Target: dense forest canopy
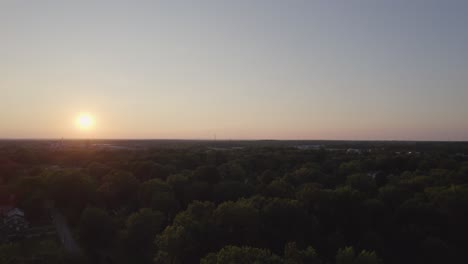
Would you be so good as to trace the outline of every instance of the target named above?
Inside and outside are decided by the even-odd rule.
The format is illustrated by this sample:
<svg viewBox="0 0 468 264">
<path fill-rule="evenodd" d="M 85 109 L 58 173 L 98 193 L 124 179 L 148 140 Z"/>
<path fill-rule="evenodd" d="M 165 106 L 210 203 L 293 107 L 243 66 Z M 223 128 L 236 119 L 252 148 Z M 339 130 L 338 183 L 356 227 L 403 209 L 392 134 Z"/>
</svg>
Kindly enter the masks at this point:
<svg viewBox="0 0 468 264">
<path fill-rule="evenodd" d="M 21 239 L 0 244 L 0 263 L 211 263 L 334 263 L 338 264 L 385 263 L 468 263 L 468 144 L 457 142 L 403 142 L 281 141 L 68 141 L 59 143 L 47 141 L 5 141 L 0 144 L 0 193 L 2 197 L 14 195 L 16 205 L 23 210 L 32 226 L 50 222 L 50 210 L 56 210 L 63 214 L 82 250 L 80 256 L 68 254 L 56 237 Z"/>
</svg>

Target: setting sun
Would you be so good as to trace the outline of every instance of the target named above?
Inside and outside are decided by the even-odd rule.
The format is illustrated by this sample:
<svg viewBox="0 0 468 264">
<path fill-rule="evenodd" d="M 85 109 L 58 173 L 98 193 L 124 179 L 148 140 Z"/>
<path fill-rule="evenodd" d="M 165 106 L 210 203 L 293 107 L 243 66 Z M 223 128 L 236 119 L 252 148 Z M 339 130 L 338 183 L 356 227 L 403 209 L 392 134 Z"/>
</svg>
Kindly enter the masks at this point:
<svg viewBox="0 0 468 264">
<path fill-rule="evenodd" d="M 80 114 L 77 119 L 76 121 L 77 125 L 80 129 L 87 130 L 93 127 L 94 123 L 94 118 L 89 114 Z"/>
</svg>

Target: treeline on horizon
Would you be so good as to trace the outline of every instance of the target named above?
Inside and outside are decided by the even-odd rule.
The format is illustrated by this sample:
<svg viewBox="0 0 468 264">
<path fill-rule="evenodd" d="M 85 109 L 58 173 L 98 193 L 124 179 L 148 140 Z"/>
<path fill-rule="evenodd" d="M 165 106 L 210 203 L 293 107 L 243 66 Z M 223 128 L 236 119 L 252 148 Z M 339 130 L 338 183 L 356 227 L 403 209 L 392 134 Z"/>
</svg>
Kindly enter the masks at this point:
<svg viewBox="0 0 468 264">
<path fill-rule="evenodd" d="M 291 147 L 248 146 L 242 149 L 212 149 L 200 145 L 183 148 L 152 148 L 145 150 L 96 151 L 91 149 L 51 150 L 45 147 L 9 146 L 0 147 L 0 174 L 1 192 L 14 194 L 18 204 L 32 224 L 47 221 L 48 216 L 44 205 L 51 203 L 65 215 L 84 253 L 83 258 L 73 259 L 64 252 L 59 241 L 49 238 L 33 243 L 27 240 L 0 245 L 0 261 L 9 259 L 13 263 L 168 263 L 288 263 L 356 264 L 387 263 L 468 263 L 468 148 L 466 144 L 442 143 L 394 144 L 368 143 L 355 152 L 333 149 L 301 150 Z"/>
</svg>

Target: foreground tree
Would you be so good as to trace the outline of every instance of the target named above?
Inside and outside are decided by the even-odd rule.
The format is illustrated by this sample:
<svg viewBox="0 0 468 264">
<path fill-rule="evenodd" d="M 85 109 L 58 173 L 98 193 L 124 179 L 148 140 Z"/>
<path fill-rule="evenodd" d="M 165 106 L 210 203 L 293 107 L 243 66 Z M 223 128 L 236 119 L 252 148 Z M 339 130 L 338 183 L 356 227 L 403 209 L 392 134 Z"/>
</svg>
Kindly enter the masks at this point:
<svg viewBox="0 0 468 264">
<path fill-rule="evenodd" d="M 213 215 L 216 222 L 217 227 L 219 227 L 221 238 L 225 244 L 230 244 L 251 245 L 258 241 L 259 237 L 259 231 L 260 216 L 259 211 L 250 204 L 247 200 L 242 199 L 236 202 L 226 202 L 218 206 Z"/>
<path fill-rule="evenodd" d="M 50 199 L 54 200 L 55 206 L 61 209 L 70 220 L 72 223 L 74 219 L 78 219 L 83 210 L 89 202 L 91 202 L 94 198 L 96 190 L 95 187 L 87 174 L 82 173 L 81 171 L 70 169 L 62 170 L 44 173 L 43 177 L 48 190 L 48 195 Z"/>
<path fill-rule="evenodd" d="M 123 171 L 115 171 L 110 173 L 103 178 L 103 182 L 99 189 L 99 191 L 102 195 L 107 204 L 110 208 L 117 209 L 132 205 L 135 201 L 137 196 L 138 182 L 134 176 L 130 173 Z"/>
<path fill-rule="evenodd" d="M 158 179 L 154 179 L 145 182 L 140 186 L 138 194 L 140 206 L 142 207 L 151 208 L 155 210 L 163 212 L 171 218 L 179 208 L 179 204 L 175 197 L 174 193 L 171 186 L 169 184 Z"/>
<path fill-rule="evenodd" d="M 13 244 L 9 243 L 11 244 L 1 244 L 0 247 L 0 263 L 9 264 L 14 264 L 19 262 L 21 257 L 21 252 L 20 248 L 18 244 Z"/>
<path fill-rule="evenodd" d="M 215 208 L 214 204 L 209 202 L 202 202 L 196 201 L 188 206 L 187 210 L 179 213 L 175 218 L 173 224 L 169 226 L 157 237 L 155 242 L 157 247 L 156 263 L 170 263 L 174 264 L 181 263 L 195 263 L 203 256 L 215 248 L 217 233 L 215 224 L 213 218 L 213 212 Z"/>
<path fill-rule="evenodd" d="M 294 242 L 290 242 L 286 244 L 284 254 L 285 264 L 320 264 L 321 262 L 314 248 L 310 246 L 303 250 L 298 249 L 296 243 Z"/>
<path fill-rule="evenodd" d="M 125 238 L 125 247 L 128 252 L 130 259 L 137 263 L 151 263 L 154 254 L 153 249 L 153 241 L 157 234 L 161 231 L 165 218 L 164 213 L 145 208 L 136 213 L 135 213 L 128 217 L 126 225 L 127 226 L 127 230 Z"/>
<path fill-rule="evenodd" d="M 336 264 L 382 264 L 382 262 L 375 252 L 363 250 L 357 256 L 354 251 L 353 247 L 346 247 L 346 248 L 338 250 L 336 257 Z"/>
<path fill-rule="evenodd" d="M 102 250 L 109 248 L 115 236 L 116 232 L 116 228 L 112 218 L 103 210 L 98 208 L 86 208 L 83 212 L 80 221 L 79 227 L 79 231 L 80 239 L 83 245 L 87 250 L 91 252 L 96 253 Z"/>
<path fill-rule="evenodd" d="M 256 248 L 248 247 L 226 246 L 216 253 L 210 253 L 205 257 L 201 259 L 200 264 L 246 264 L 250 263 L 265 264 L 282 264 L 283 262 L 279 256 L 272 254 L 269 250 Z"/>
</svg>

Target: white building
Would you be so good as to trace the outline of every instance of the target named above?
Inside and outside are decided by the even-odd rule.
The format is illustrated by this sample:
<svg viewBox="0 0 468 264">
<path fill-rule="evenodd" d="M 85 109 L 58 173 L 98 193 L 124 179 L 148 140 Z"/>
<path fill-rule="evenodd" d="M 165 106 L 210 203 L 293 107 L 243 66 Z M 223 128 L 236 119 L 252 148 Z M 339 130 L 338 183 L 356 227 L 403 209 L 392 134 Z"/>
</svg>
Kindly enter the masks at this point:
<svg viewBox="0 0 468 264">
<path fill-rule="evenodd" d="M 23 237 L 25 232 L 29 229 L 29 224 L 25 217 L 24 212 L 17 208 L 13 208 L 4 215 L 0 222 L 0 241 L 8 241 L 17 238 Z"/>
</svg>

